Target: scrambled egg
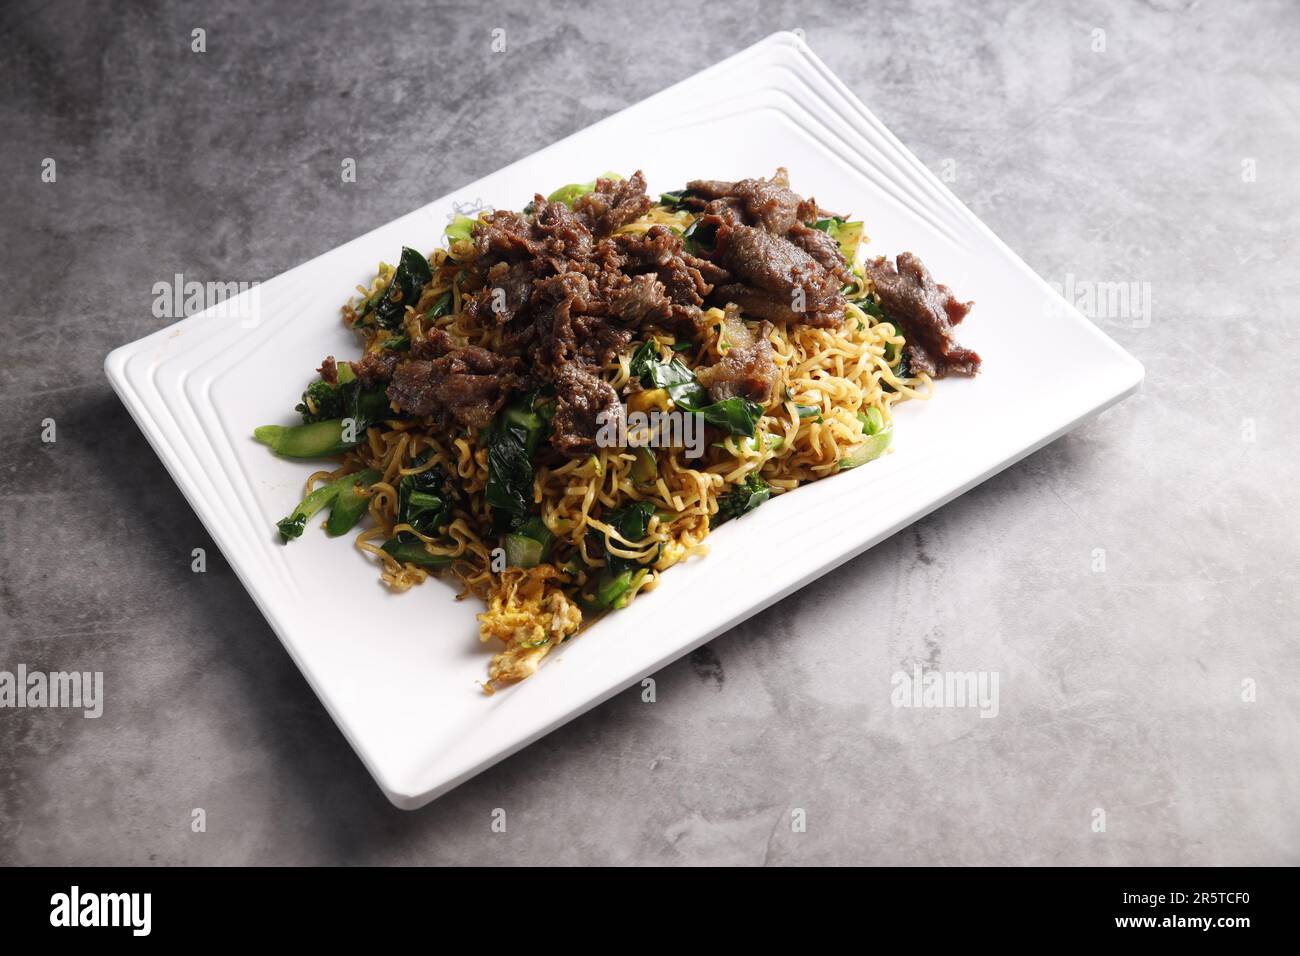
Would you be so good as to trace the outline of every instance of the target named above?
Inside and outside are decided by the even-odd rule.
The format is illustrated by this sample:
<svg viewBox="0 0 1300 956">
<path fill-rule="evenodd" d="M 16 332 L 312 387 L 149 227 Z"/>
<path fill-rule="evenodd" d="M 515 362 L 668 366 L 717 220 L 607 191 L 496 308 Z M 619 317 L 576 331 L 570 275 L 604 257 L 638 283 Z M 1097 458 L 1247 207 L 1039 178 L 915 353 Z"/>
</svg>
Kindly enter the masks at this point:
<svg viewBox="0 0 1300 956">
<path fill-rule="evenodd" d="M 564 577 L 563 572 L 551 565 L 540 565 L 530 569 L 509 569 L 503 573 L 501 589 L 490 598 L 487 611 L 478 615 L 481 641 L 498 638 L 505 644 L 505 650 L 493 656 L 489 669 L 489 683 L 484 689 L 491 694 L 494 684 L 516 682 L 531 676 L 550 649 L 577 631 L 582 622 L 582 611 L 568 599 L 554 579 Z"/>
</svg>

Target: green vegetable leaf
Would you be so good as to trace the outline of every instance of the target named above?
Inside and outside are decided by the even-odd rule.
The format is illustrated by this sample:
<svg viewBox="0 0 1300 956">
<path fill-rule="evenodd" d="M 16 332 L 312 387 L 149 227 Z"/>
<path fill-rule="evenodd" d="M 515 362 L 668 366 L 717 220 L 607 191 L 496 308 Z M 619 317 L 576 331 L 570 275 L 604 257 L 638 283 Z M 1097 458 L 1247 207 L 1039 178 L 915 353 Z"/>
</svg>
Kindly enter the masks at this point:
<svg viewBox="0 0 1300 956">
<path fill-rule="evenodd" d="M 533 457 L 547 427 L 545 419 L 534 409 L 535 397 L 530 395 L 524 402 L 516 403 L 502 410 L 492 424 L 488 438 L 488 480 L 486 490 L 486 500 L 493 508 L 514 516 L 525 516 L 533 507 L 534 464 Z"/>
<path fill-rule="evenodd" d="M 683 233 L 684 244 L 687 251 L 693 254 L 712 251 L 715 245 L 718 228 L 718 222 L 706 221 L 701 217 L 696 217 Z"/>
<path fill-rule="evenodd" d="M 445 567 L 453 563 L 455 559 L 445 555 L 435 555 L 429 552 L 423 541 L 410 535 L 399 535 L 384 544 L 381 549 L 400 562 L 426 567 Z"/>
<path fill-rule="evenodd" d="M 864 434 L 868 436 L 868 440 L 840 461 L 839 466 L 841 471 L 861 466 L 880 457 L 888 447 L 892 438 L 892 423 L 886 423 L 881 413 L 874 407 L 869 407 L 866 412 L 859 413 L 858 418 L 862 425 Z"/>
<path fill-rule="evenodd" d="M 864 228 L 864 223 L 860 221 L 849 222 L 837 217 L 819 219 L 813 227 L 829 234 L 836 240 L 840 247 L 841 252 L 847 262 L 853 263 L 863 236 Z"/>
<path fill-rule="evenodd" d="M 734 518 L 737 518 L 755 509 L 768 500 L 771 494 L 771 489 L 767 482 L 757 474 L 751 473 L 737 486 L 719 499 L 717 512 L 710 521 L 710 527 L 715 528 Z"/>
<path fill-rule="evenodd" d="M 824 420 L 821 408 L 819 406 L 803 405 L 795 403 L 795 408 L 799 418 L 803 420 L 811 419 L 815 422 L 821 422 Z"/>
<path fill-rule="evenodd" d="M 266 425 L 254 429 L 254 436 L 257 441 L 267 445 L 278 455 L 294 458 L 322 458 L 339 454 L 358 444 L 364 432 L 360 429 L 356 429 L 353 442 L 344 442 L 346 431 L 344 420 L 326 420 L 295 426 Z"/>
<path fill-rule="evenodd" d="M 368 509 L 370 498 L 360 493 L 359 489 L 368 487 L 381 477 L 381 473 L 375 469 L 367 469 L 339 479 L 339 488 L 331 506 L 330 513 L 326 521 L 326 534 L 334 538 L 346 533 L 357 524 Z"/>
<path fill-rule="evenodd" d="M 423 316 L 425 320 L 436 318 L 451 313 L 454 302 L 453 292 L 449 289 L 440 296 Z"/>
<path fill-rule="evenodd" d="M 648 524 L 655 511 L 653 501 L 639 501 L 627 504 L 604 515 L 603 521 L 612 527 L 616 533 L 626 541 L 634 544 L 644 539 L 648 532 Z M 612 574 L 617 574 L 621 571 L 641 567 L 637 560 L 606 554 L 605 534 L 593 529 L 587 535 L 587 551 L 594 556 L 605 555 L 606 568 Z M 657 560 L 657 551 L 650 561 Z M 625 550 L 627 546 L 615 543 Z"/>
<path fill-rule="evenodd" d="M 454 507 L 462 497 L 459 488 L 449 477 L 442 465 L 435 465 L 423 471 L 403 476 L 398 483 L 398 522 L 409 525 L 416 531 L 428 537 L 436 537 L 443 527 L 452 520 Z M 423 465 L 427 460 L 427 453 L 415 461 L 416 466 Z"/>
<path fill-rule="evenodd" d="M 708 392 L 699 384 L 693 371 L 675 356 L 667 362 L 658 361 L 658 343 L 652 338 L 636 350 L 630 363 L 630 374 L 640 377 L 644 386 L 664 389 L 676 405 L 686 412 L 702 414 L 707 423 L 736 435 L 752 436 L 764 410 L 762 405 L 737 396 L 715 403 L 710 402 Z"/>
<path fill-rule="evenodd" d="M 682 208 L 687 205 L 686 200 L 694 195 L 693 191 L 685 189 L 662 193 L 659 199 L 659 205 L 667 207 L 675 211 Z"/>
<path fill-rule="evenodd" d="M 656 339 L 650 338 L 635 350 L 630 360 L 629 367 L 630 375 L 635 378 L 644 379 L 659 362 L 659 356 L 658 343 Z"/>
<path fill-rule="evenodd" d="M 879 304 L 870 295 L 853 302 L 854 305 L 858 306 L 861 310 L 879 321 L 884 321 L 885 317 L 884 313 Z"/>
<path fill-rule="evenodd" d="M 678 402 L 678 406 L 689 412 L 696 412 L 702 414 L 706 422 L 733 434 L 751 437 L 755 434 L 756 427 L 764 412 L 762 405 L 738 396 L 734 396 L 719 402 L 699 407 L 692 406 L 688 403 Z"/>
<path fill-rule="evenodd" d="M 637 570 L 627 569 L 615 573 L 606 568 L 597 579 L 591 600 L 580 600 L 581 604 L 589 610 L 598 612 L 621 609 L 627 606 L 634 588 L 641 582 L 648 573 L 647 569 L 642 568 Z"/>
<path fill-rule="evenodd" d="M 303 499 L 289 516 L 276 523 L 282 542 L 286 543 L 295 538 L 300 537 L 308 520 L 326 506 L 335 502 L 342 491 L 353 489 L 358 482 L 371 483 L 380 476 L 372 469 L 343 476 L 314 490 Z"/>
<path fill-rule="evenodd" d="M 400 259 L 387 288 L 375 306 L 373 312 L 375 322 L 381 327 L 390 331 L 397 331 L 401 329 L 406 306 L 414 307 L 423 289 L 432 279 L 432 271 L 428 259 L 421 253 L 408 247 L 403 247 Z"/>
<path fill-rule="evenodd" d="M 451 241 L 465 241 L 472 239 L 472 232 L 478 220 L 462 215 L 456 215 L 452 221 L 444 230 L 445 236 Z"/>
<path fill-rule="evenodd" d="M 547 196 L 547 202 L 558 202 L 570 206 L 579 197 L 594 190 L 596 186 L 596 180 L 580 184 L 575 183 L 562 186 L 557 189 Z M 609 180 L 619 180 L 623 178 L 619 173 L 607 172 L 597 178 Z"/>
<path fill-rule="evenodd" d="M 287 543 L 291 540 L 300 537 L 303 532 L 307 518 L 306 514 L 296 512 L 276 523 L 282 542 Z"/>
<path fill-rule="evenodd" d="M 587 536 L 587 551 L 594 556 L 604 554 L 606 566 L 596 580 L 593 591 L 582 603 L 590 610 L 601 611 L 625 607 L 633 591 L 649 570 L 633 559 L 616 557 L 605 552 L 605 535 L 593 529 Z M 609 525 L 627 542 L 635 543 L 644 539 L 648 532 L 648 522 L 655 513 L 654 502 L 641 501 L 627 504 L 604 515 L 604 522 Z M 646 562 L 651 563 L 658 559 L 661 547 Z"/>
</svg>

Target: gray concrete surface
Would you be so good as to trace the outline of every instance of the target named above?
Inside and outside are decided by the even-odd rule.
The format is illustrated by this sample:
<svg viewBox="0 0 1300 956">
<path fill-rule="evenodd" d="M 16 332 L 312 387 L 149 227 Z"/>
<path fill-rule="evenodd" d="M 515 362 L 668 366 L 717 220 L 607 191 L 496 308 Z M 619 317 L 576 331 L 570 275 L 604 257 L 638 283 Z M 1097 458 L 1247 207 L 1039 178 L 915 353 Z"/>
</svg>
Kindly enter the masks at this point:
<svg viewBox="0 0 1300 956">
<path fill-rule="evenodd" d="M 1300 225 L 1300 8 L 1291 3 L 873 4 L 641 4 L 604 10 L 584 3 L 421 6 L 410 4 L 217 4 L 171 9 L 10 1 L 0 13 L 0 145 L 4 174 L 0 485 L 0 667 L 103 670 L 108 703 L 97 721 L 58 711 L 0 710 L 0 863 L 1300 864 L 1300 704 L 1297 639 L 1297 230 Z M 660 674 L 655 705 L 630 690 L 415 814 L 393 810 L 365 773 L 114 396 L 100 368 L 109 349 L 154 330 L 151 285 L 178 272 L 203 280 L 265 279 L 582 127 L 782 28 L 795 28 L 861 98 L 1043 277 L 1062 284 L 1133 283 L 1150 297 L 1149 321 L 1102 307 L 1094 319 L 1147 366 L 1144 392 Z M 1002 679 L 1000 716 L 890 708 L 880 675 L 919 660 L 942 670 L 998 670 Z M 359 158 L 359 183 L 340 186 L 339 156 Z M 194 546 L 212 554 L 208 574 L 190 573 Z M 489 831 L 495 807 L 508 809 L 507 833 Z M 507 53 L 490 52 L 494 27 L 507 30 Z M 207 53 L 190 52 L 193 28 L 206 29 Z M 57 443 L 40 441 L 44 418 L 57 421 Z M 43 158 L 56 159 L 57 182 L 41 182 Z M 192 832 L 192 809 L 206 810 L 206 832 Z"/>
</svg>

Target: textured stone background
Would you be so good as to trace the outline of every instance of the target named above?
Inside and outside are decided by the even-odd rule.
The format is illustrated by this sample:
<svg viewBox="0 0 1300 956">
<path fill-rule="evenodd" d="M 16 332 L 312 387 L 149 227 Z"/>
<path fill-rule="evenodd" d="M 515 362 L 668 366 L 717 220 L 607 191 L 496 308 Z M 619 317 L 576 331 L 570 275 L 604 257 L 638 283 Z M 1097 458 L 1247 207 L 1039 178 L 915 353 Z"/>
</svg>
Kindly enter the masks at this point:
<svg viewBox="0 0 1300 956">
<path fill-rule="evenodd" d="M 54 712 L 0 711 L 0 861 L 7 863 L 1060 863 L 1083 864 L 1300 863 L 1300 695 L 1297 691 L 1297 521 L 1296 244 L 1300 215 L 1300 8 L 1292 3 L 925 4 L 718 4 L 554 5 L 277 4 L 270 13 L 237 2 L 158 13 L 141 6 L 8 2 L 0 15 L 0 144 L 5 180 L 0 236 L 5 285 L 0 370 L 0 665 L 104 670 L 110 699 L 100 721 Z M 1147 365 L 1144 392 L 663 672 L 654 707 L 629 690 L 414 815 L 390 807 L 317 702 L 106 383 L 100 366 L 109 349 L 153 331 L 151 284 L 178 271 L 199 280 L 266 279 L 667 86 L 778 29 L 793 28 L 932 169 L 955 160 L 955 192 L 1046 279 L 1149 283 L 1151 324 L 1100 314 L 1095 320 Z M 917 661 L 1003 673 L 1002 716 L 894 710 L 860 675 Z M 359 183 L 340 185 L 340 156 L 359 158 Z M 193 546 L 213 554 L 207 575 L 190 573 Z M 489 813 L 507 807 L 509 833 L 490 834 Z M 191 28 L 207 29 L 207 54 L 189 52 Z M 40 161 L 57 158 L 58 183 L 40 183 Z M 44 417 L 58 420 L 58 444 L 39 442 Z M 206 808 L 208 832 L 189 831 L 191 807 Z M 508 53 L 489 51 L 490 30 L 507 29 Z M 793 807 L 807 810 L 807 833 L 790 832 Z M 1244 678 L 1259 683 L 1256 703 L 1239 699 Z M 1106 833 L 1090 832 L 1095 807 L 1107 811 Z M 1106 549 L 1107 571 L 1092 573 L 1092 549 Z"/>
</svg>

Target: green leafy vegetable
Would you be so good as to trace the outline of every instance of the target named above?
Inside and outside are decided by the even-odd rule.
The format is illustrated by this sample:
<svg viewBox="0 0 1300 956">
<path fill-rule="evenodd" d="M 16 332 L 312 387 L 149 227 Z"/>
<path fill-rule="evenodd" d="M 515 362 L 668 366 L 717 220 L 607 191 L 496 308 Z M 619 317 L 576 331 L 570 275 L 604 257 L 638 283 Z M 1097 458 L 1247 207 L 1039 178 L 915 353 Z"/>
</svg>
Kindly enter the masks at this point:
<svg viewBox="0 0 1300 956">
<path fill-rule="evenodd" d="M 398 501 L 397 518 L 399 523 L 409 525 L 416 531 L 428 537 L 433 537 L 439 534 L 442 528 L 452 520 L 454 508 L 462 497 L 458 486 L 449 477 L 441 465 L 435 465 L 420 472 L 403 476 L 398 483 Z M 427 453 L 414 460 L 416 466 L 425 464 L 428 460 Z"/>
<path fill-rule="evenodd" d="M 686 412 L 702 414 L 706 422 L 734 434 L 752 436 L 763 413 L 763 406 L 738 396 L 711 403 L 706 389 L 699 384 L 693 371 L 675 356 L 667 362 L 660 362 L 657 341 L 652 338 L 637 348 L 630 362 L 630 374 L 641 379 L 644 386 L 664 389 L 676 405 Z"/>
<path fill-rule="evenodd" d="M 388 397 L 382 386 L 368 391 L 361 389 L 359 380 L 352 378 L 335 386 L 315 382 L 304 395 L 304 402 L 297 407 L 304 419 L 304 424 L 296 426 L 265 425 L 255 429 L 254 437 L 280 455 L 295 458 L 320 458 L 339 454 L 361 443 L 369 427 L 392 415 Z M 325 410 L 335 417 L 323 418 L 320 403 L 317 413 L 312 414 L 306 404 L 306 397 L 316 385 L 324 385 L 328 392 L 318 389 L 313 401 L 326 402 Z"/>
<path fill-rule="evenodd" d="M 869 435 L 875 435 L 880 433 L 885 429 L 886 425 L 883 415 L 877 407 L 873 406 L 869 406 L 865 412 L 859 412 L 858 417 L 863 427 L 864 432 Z"/>
<path fill-rule="evenodd" d="M 436 318 L 451 313 L 454 302 L 453 292 L 449 289 L 440 296 L 423 316 L 425 320 Z"/>
<path fill-rule="evenodd" d="M 815 422 L 823 422 L 823 412 L 819 406 L 803 405 L 795 403 L 795 408 L 799 418 L 803 420 L 811 419 Z"/>
<path fill-rule="evenodd" d="M 553 203 L 558 202 L 570 206 L 580 196 L 593 191 L 596 187 L 596 180 L 587 183 L 577 184 L 568 184 L 560 187 L 547 196 L 547 202 Z M 597 178 L 608 180 L 619 180 L 623 178 L 619 173 L 607 172 Z"/>
<path fill-rule="evenodd" d="M 253 434 L 256 440 L 268 446 L 278 455 L 295 458 L 321 458 L 340 454 L 359 443 L 359 435 L 364 434 L 358 429 L 354 436 L 357 440 L 345 443 L 345 423 L 341 420 L 327 420 L 296 426 L 267 425 L 256 428 Z"/>
<path fill-rule="evenodd" d="M 606 549 L 604 534 L 593 529 L 587 536 L 587 551 L 594 556 L 605 554 L 605 567 L 595 581 L 593 590 L 582 603 L 590 610 L 601 611 L 625 607 L 633 591 L 649 571 L 636 560 L 609 554 Z M 635 544 L 647 537 L 649 520 L 656 512 L 652 501 L 639 501 L 630 503 L 605 514 L 603 520 L 625 541 Z M 651 563 L 657 560 L 660 548 L 646 562 Z"/>
<path fill-rule="evenodd" d="M 491 427 L 488 437 L 488 480 L 486 490 L 486 500 L 493 508 L 517 517 L 525 515 L 531 510 L 533 502 L 534 465 L 533 456 L 547 428 L 546 421 L 534 408 L 535 396 L 529 396 L 525 401 L 508 406 L 500 412 Z"/>
<path fill-rule="evenodd" d="M 321 379 L 311 383 L 304 392 L 301 401 L 294 409 L 302 416 L 304 424 L 312 422 L 344 417 L 347 400 L 340 385 L 333 385 Z"/>
<path fill-rule="evenodd" d="M 309 493 L 298 505 L 289 516 L 276 523 L 282 541 L 287 544 L 290 540 L 300 537 L 308 520 L 326 506 L 335 503 L 340 494 L 345 491 L 352 492 L 358 483 L 369 485 L 379 478 L 378 472 L 369 469 L 364 471 L 346 475 Z M 339 524 L 345 519 L 339 518 Z"/>
<path fill-rule="evenodd" d="M 331 502 L 339 490 L 331 485 L 324 485 L 308 494 L 287 517 L 276 523 L 282 542 L 286 543 L 301 536 L 307 520 Z"/>
<path fill-rule="evenodd" d="M 860 308 L 864 312 L 876 319 L 880 321 L 884 321 L 885 317 L 884 313 L 879 304 L 870 296 L 866 296 L 858 300 L 854 300 L 853 304 Z"/>
<path fill-rule="evenodd" d="M 451 223 L 445 228 L 444 233 L 447 238 L 452 241 L 466 241 L 471 239 L 473 230 L 478 220 L 462 215 L 456 215 Z"/>
<path fill-rule="evenodd" d="M 694 195 L 693 191 L 685 188 L 680 190 L 672 191 L 661 194 L 659 201 L 659 205 L 667 207 L 675 211 L 687 205 L 686 200 Z"/>
<path fill-rule="evenodd" d="M 655 511 L 653 502 L 649 501 L 632 502 L 605 514 L 603 519 L 624 541 L 634 544 L 644 539 L 648 532 L 648 524 Z M 588 552 L 594 556 L 604 554 L 607 571 L 614 573 L 639 567 L 639 562 L 634 559 L 620 557 L 606 553 L 606 539 L 604 534 L 593 529 L 587 533 Z"/>
<path fill-rule="evenodd" d="M 853 263 L 856 257 L 864 232 L 864 223 L 860 221 L 848 222 L 837 217 L 833 217 L 818 220 L 813 227 L 825 232 L 835 238 L 846 261 Z"/>
<path fill-rule="evenodd" d="M 424 542 L 413 536 L 404 536 L 399 535 L 384 544 L 381 549 L 400 562 L 426 567 L 445 567 L 453 563 L 455 559 L 445 555 L 436 555 L 429 552 Z"/>
<path fill-rule="evenodd" d="M 886 423 L 880 411 L 873 406 L 858 414 L 858 418 L 868 439 L 863 445 L 856 449 L 840 461 L 839 466 L 841 471 L 861 466 L 880 457 L 888 447 L 892 438 L 892 423 Z"/>
<path fill-rule="evenodd" d="M 508 566 L 524 568 L 535 567 L 541 563 L 544 548 L 542 543 L 526 536 L 515 533 L 504 535 L 503 542 Z"/>
<path fill-rule="evenodd" d="M 606 570 L 597 579 L 591 600 L 581 602 L 590 610 L 599 611 L 623 609 L 629 602 L 633 591 L 648 574 L 648 569 L 641 568 L 637 570 L 628 569 L 614 574 Z"/>
<path fill-rule="evenodd" d="M 767 482 L 756 473 L 751 473 L 737 486 L 719 499 L 717 512 L 710 521 L 710 527 L 715 528 L 732 519 L 737 518 L 755 509 L 768 500 L 771 494 L 771 489 Z"/>
<path fill-rule="evenodd" d="M 631 472 L 633 480 L 638 483 L 653 483 L 658 476 L 658 463 L 654 452 L 651 448 L 644 446 L 637 446 L 635 450 L 635 459 L 632 466 Z"/>
<path fill-rule="evenodd" d="M 540 517 L 534 516 L 520 523 L 516 530 L 502 537 L 508 566 L 527 568 L 536 566 L 546 560 L 549 556 L 554 537 Z"/>
<path fill-rule="evenodd" d="M 387 288 L 374 308 L 374 319 L 379 326 L 390 331 L 401 330 L 406 307 L 415 305 L 423 288 L 432 280 L 432 271 L 428 259 L 421 253 L 408 247 L 403 247 L 400 259 Z"/>
<path fill-rule="evenodd" d="M 650 374 L 652 368 L 659 363 L 659 356 L 658 341 L 654 338 L 650 338 L 635 350 L 629 362 L 630 375 L 635 378 L 644 378 Z"/>
<path fill-rule="evenodd" d="M 367 488 L 381 477 L 381 473 L 374 469 L 366 469 L 361 472 L 346 476 L 335 483 L 340 486 L 331 506 L 330 513 L 326 521 L 326 533 L 333 538 L 348 532 L 357 524 L 368 509 L 370 497 L 360 493 L 360 488 Z"/>
<path fill-rule="evenodd" d="M 339 361 L 336 365 L 336 382 L 332 384 L 321 379 L 311 383 L 302 395 L 301 402 L 294 408 L 302 417 L 304 423 L 345 417 L 354 411 L 355 393 L 359 387 L 351 363 Z"/>
<path fill-rule="evenodd" d="M 684 245 L 687 251 L 693 254 L 712 251 L 715 245 L 718 228 L 718 222 L 705 221 L 703 217 L 699 217 L 693 220 L 683 234 Z"/>
<path fill-rule="evenodd" d="M 339 363 L 338 368 L 338 384 L 334 385 L 321 380 L 311 383 L 303 394 L 302 399 L 295 409 L 302 417 L 304 424 L 346 418 L 365 421 L 365 427 L 387 416 L 389 410 L 387 397 L 382 386 L 365 392 L 347 363 Z M 316 411 L 310 410 L 313 403 Z"/>
<path fill-rule="evenodd" d="M 733 434 L 752 437 L 763 414 L 764 409 L 762 405 L 738 396 L 735 396 L 716 403 L 700 406 L 692 405 L 689 400 L 676 402 L 683 410 L 702 414 L 706 422 Z"/>
</svg>

